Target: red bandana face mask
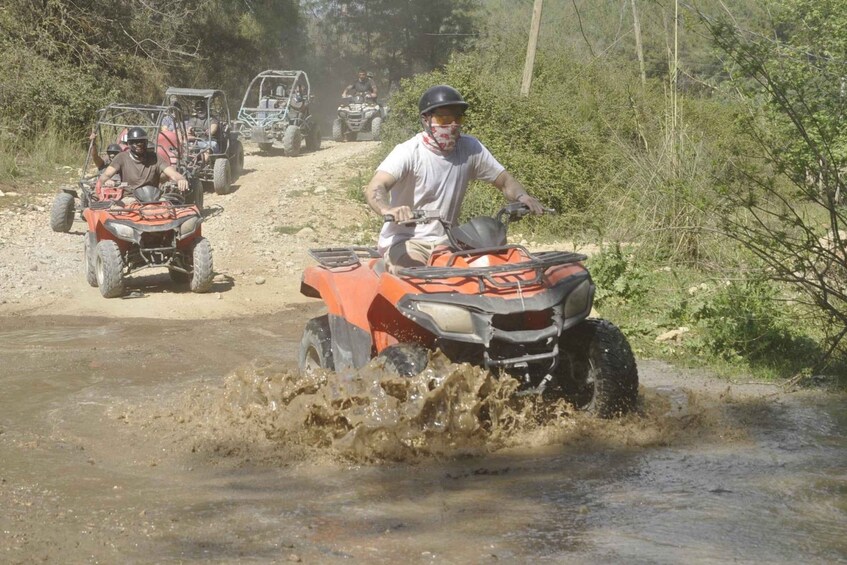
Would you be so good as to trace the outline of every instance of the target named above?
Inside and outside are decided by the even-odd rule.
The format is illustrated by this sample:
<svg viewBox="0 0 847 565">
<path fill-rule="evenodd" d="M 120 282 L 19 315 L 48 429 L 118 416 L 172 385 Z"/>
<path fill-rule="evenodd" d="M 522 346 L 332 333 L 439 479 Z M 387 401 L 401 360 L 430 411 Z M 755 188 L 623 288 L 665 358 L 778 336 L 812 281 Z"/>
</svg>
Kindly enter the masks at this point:
<svg viewBox="0 0 847 565">
<path fill-rule="evenodd" d="M 443 125 L 432 123 L 430 126 L 431 135 L 428 131 L 423 131 L 423 140 L 425 145 L 431 150 L 439 154 L 448 154 L 453 151 L 461 134 L 461 124 L 454 123 Z"/>
</svg>

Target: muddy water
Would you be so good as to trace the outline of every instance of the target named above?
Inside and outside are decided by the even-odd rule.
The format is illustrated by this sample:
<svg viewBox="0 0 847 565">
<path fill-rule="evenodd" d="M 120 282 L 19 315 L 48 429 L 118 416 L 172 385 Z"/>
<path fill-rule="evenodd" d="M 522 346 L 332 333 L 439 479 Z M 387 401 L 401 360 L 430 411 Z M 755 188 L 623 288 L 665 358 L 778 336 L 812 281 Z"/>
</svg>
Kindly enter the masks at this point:
<svg viewBox="0 0 847 565">
<path fill-rule="evenodd" d="M 818 393 L 780 394 L 772 387 L 730 385 L 647 361 L 640 363 L 643 405 L 640 415 L 603 423 L 571 412 L 567 406 L 539 406 L 528 400 L 506 400 L 508 383 L 493 382 L 481 372 L 445 364 L 416 382 L 393 382 L 376 367 L 356 375 L 318 375 L 309 383 L 293 380 L 293 361 L 303 322 L 314 312 L 306 308 L 254 319 L 193 322 L 72 318 L 0 319 L 0 562 L 313 562 L 421 563 L 552 562 L 847 562 L 847 422 L 843 397 Z"/>
</svg>

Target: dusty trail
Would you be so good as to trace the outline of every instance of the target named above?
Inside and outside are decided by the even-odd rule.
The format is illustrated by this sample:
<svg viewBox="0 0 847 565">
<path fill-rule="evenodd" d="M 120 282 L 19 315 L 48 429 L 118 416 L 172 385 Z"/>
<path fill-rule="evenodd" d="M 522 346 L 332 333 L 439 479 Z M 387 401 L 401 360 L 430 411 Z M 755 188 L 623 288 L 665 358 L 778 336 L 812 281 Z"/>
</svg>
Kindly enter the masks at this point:
<svg viewBox="0 0 847 565">
<path fill-rule="evenodd" d="M 361 227 L 368 214 L 365 205 L 352 204 L 344 195 L 356 165 L 366 172 L 366 156 L 376 147 L 374 142 L 336 144 L 325 140 L 321 150 L 292 158 L 276 153 L 269 155 L 250 150 L 245 157 L 245 174 L 237 181 L 237 190 L 227 196 L 206 193 L 204 234 L 212 244 L 216 276 L 212 293 L 199 295 L 176 289 L 164 270 L 141 271 L 128 278 L 126 298 L 106 300 L 84 280 L 82 256 L 84 223 L 76 220 L 70 234 L 54 233 L 49 229 L 50 194 L 24 214 L 0 211 L 0 315 L 79 315 L 176 319 L 231 317 L 273 312 L 305 299 L 299 294 L 299 278 L 303 267 L 310 261 L 306 252 L 309 247 L 334 244 L 354 238 L 368 238 L 376 235 L 363 233 Z"/>
</svg>

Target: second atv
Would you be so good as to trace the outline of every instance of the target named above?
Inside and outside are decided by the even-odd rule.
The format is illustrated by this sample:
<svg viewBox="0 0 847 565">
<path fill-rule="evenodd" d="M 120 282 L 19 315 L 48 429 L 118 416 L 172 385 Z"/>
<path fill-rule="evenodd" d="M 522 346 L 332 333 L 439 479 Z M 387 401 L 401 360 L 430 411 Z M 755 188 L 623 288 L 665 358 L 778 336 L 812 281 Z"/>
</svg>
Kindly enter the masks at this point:
<svg viewBox="0 0 847 565">
<path fill-rule="evenodd" d="M 123 198 L 93 202 L 83 213 L 88 226 L 84 244 L 85 268 L 88 284 L 99 288 L 103 298 L 121 297 L 124 291 L 124 277 L 136 271 L 151 267 L 166 267 L 175 283 L 187 284 L 192 292 L 207 292 L 211 289 L 214 275 L 210 242 L 201 233 L 202 215 L 196 205 L 183 203 L 182 196 L 166 185 L 165 190 L 152 186 L 144 186 L 133 191 L 133 202 L 125 203 Z"/>
<path fill-rule="evenodd" d="M 358 247 L 312 249 L 310 253 L 319 263 L 304 270 L 300 290 L 306 296 L 323 299 L 328 313 L 307 322 L 299 350 L 299 366 L 304 373 L 318 369 L 341 371 L 358 369 L 379 355 L 401 375 L 412 376 L 427 367 L 429 351 L 439 348 L 454 362 L 466 362 L 519 379 L 524 391 L 567 399 L 575 406 L 606 418 L 631 411 L 637 405 L 638 379 L 635 359 L 626 338 L 618 328 L 608 321 L 590 318 L 595 287 L 580 254 L 560 251 L 532 253 L 521 245 L 506 244 L 507 225 L 529 213 L 528 207 L 515 203 L 502 208 L 495 217 L 480 217 L 454 228 L 429 211 L 414 211 L 415 222 L 441 222 L 451 245 L 435 251 L 426 266 L 399 268 L 390 274 L 375 249 Z"/>
</svg>

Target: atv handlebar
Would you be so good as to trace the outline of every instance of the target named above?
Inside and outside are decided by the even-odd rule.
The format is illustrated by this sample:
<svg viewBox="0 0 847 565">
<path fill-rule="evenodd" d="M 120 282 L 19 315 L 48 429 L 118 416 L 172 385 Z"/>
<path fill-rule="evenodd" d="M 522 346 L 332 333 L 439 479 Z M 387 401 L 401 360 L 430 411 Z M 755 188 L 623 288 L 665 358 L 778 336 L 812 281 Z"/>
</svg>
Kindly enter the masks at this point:
<svg viewBox="0 0 847 565">
<path fill-rule="evenodd" d="M 505 224 L 522 218 L 532 212 L 526 204 L 515 202 L 502 207 L 494 216 L 495 219 Z M 411 225 L 435 221 L 439 221 L 443 224 L 445 223 L 441 217 L 439 210 L 432 210 L 416 209 L 411 211 L 412 218 L 398 223 L 405 225 Z M 391 214 L 384 214 L 383 219 L 384 223 L 395 222 L 395 217 Z M 550 208 L 543 208 L 545 214 L 555 214 L 557 210 Z"/>
</svg>

